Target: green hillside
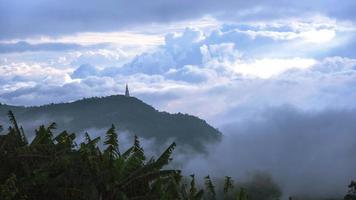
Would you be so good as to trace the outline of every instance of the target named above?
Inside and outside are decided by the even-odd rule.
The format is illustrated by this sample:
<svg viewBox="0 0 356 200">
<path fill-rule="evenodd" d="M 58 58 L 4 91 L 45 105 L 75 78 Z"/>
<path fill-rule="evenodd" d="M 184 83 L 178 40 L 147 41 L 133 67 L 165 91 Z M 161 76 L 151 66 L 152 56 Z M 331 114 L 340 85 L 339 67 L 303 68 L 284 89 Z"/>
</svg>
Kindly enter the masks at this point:
<svg viewBox="0 0 356 200">
<path fill-rule="evenodd" d="M 163 144 L 169 139 L 174 139 L 179 145 L 188 145 L 198 150 L 202 150 L 205 142 L 215 142 L 220 139 L 221 133 L 204 121 L 194 116 L 180 113 L 172 114 L 165 112 L 160 112 L 151 106 L 134 97 L 128 97 L 121 95 L 114 96 L 88 98 L 69 103 L 52 104 L 33 107 L 24 107 L 18 106 L 0 105 L 0 117 L 2 125 L 7 123 L 7 111 L 12 110 L 17 117 L 18 115 L 18 121 L 23 124 L 27 134 L 31 136 L 33 128 L 44 123 L 56 122 L 60 128 L 73 132 L 81 133 L 91 128 L 100 129 L 104 129 L 113 124 L 117 126 L 119 130 L 126 131 L 144 138 L 154 138 L 159 142 Z"/>
</svg>

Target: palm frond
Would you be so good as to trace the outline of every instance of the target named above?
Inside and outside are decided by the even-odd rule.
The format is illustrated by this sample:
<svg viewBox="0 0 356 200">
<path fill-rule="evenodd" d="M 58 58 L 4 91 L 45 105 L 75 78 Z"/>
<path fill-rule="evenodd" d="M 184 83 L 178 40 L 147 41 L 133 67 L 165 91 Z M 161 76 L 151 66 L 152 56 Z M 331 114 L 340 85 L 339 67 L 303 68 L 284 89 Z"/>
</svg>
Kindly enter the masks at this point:
<svg viewBox="0 0 356 200">
<path fill-rule="evenodd" d="M 228 193 L 232 190 L 234 186 L 233 185 L 233 181 L 231 177 L 227 176 L 225 176 L 224 185 L 223 191 L 224 193 L 224 197 L 227 198 Z"/>
<path fill-rule="evenodd" d="M 156 169 L 160 169 L 164 166 L 168 164 L 171 160 L 171 157 L 172 153 L 176 146 L 176 144 L 174 141 L 161 155 L 154 164 Z"/>
<path fill-rule="evenodd" d="M 205 186 L 207 191 L 209 195 L 209 198 L 213 200 L 217 199 L 216 198 L 215 186 L 213 184 L 211 180 L 210 176 L 207 176 L 203 179 L 205 179 Z"/>
<path fill-rule="evenodd" d="M 119 151 L 118 136 L 116 132 L 115 126 L 112 124 L 111 128 L 106 132 L 106 139 L 104 142 L 104 144 L 108 147 L 105 149 L 105 153 L 109 156 L 109 158 L 111 161 L 119 155 Z"/>
</svg>

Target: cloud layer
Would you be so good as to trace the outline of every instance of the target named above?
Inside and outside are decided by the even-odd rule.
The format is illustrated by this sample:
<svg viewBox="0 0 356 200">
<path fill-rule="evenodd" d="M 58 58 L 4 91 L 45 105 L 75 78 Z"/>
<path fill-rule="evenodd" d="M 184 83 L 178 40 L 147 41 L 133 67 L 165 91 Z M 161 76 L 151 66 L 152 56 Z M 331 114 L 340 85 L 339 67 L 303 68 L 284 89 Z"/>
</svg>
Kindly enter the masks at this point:
<svg viewBox="0 0 356 200">
<path fill-rule="evenodd" d="M 315 13 L 341 19 L 354 20 L 355 16 L 353 9 L 356 4 L 352 1 L 341 1 L 331 0 L 320 2 L 312 2 L 304 0 L 292 2 L 281 0 L 276 1 L 260 0 L 251 2 L 224 0 L 219 2 L 210 0 L 206 1 L 199 0 L 193 2 L 181 1 L 177 0 L 168 2 L 159 0 L 147 2 L 138 0 L 130 1 L 123 1 L 111 0 L 103 2 L 99 0 L 81 1 L 74 2 L 69 0 L 57 1 L 52 0 L 43 2 L 44 1 L 36 0 L 30 2 L 22 0 L 7 1 L 3 0 L 0 3 L 0 20 L 0 26 L 2 30 L 0 37 L 1 39 L 22 38 L 31 36 L 71 34 L 81 32 L 90 32 L 113 31 L 129 27 L 143 25 L 153 23 L 165 23 L 193 19 L 208 15 L 221 19 L 233 21 L 242 21 L 261 20 L 291 17 L 304 17 Z M 34 24 L 36 28 L 32 28 Z"/>
<path fill-rule="evenodd" d="M 142 53 L 137 50 L 141 46 L 133 47 L 109 45 L 103 46 L 93 45 L 89 48 L 69 49 L 55 52 L 45 51 L 48 43 L 32 45 L 24 43 L 31 50 L 23 53 L 14 50 L 3 54 L 0 64 L 2 88 L 0 96 L 2 102 L 28 105 L 73 100 L 78 98 L 101 95 L 116 94 L 122 91 L 125 83 L 129 83 L 134 93 L 162 109 L 187 112 L 215 120 L 216 116 L 229 116 L 230 111 L 242 108 L 246 109 L 257 106 L 291 104 L 304 109 L 319 109 L 330 106 L 333 101 L 336 107 L 353 107 L 350 103 L 355 97 L 352 91 L 355 73 L 355 60 L 353 56 L 344 57 L 339 50 L 350 42 L 355 29 L 352 24 L 323 17 L 301 20 L 297 19 L 241 24 L 225 24 L 208 30 L 187 28 L 181 32 L 168 34 L 164 37 L 164 44 Z M 206 114 L 206 108 L 211 106 L 210 98 L 216 98 L 216 106 Z M 154 95 L 160 96 L 162 100 L 158 102 Z M 186 101 L 187 96 L 195 101 Z M 335 51 L 341 54 L 336 57 Z"/>
</svg>

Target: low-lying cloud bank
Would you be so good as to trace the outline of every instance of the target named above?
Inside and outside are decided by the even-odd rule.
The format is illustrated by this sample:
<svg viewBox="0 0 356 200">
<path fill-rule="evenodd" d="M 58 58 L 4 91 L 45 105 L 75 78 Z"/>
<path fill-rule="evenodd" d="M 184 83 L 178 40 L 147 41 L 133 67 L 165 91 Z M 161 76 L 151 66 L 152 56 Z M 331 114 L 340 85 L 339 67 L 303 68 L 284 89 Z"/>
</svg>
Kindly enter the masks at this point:
<svg viewBox="0 0 356 200">
<path fill-rule="evenodd" d="M 243 182 L 252 174 L 259 172 L 269 173 L 281 188 L 284 196 L 305 195 L 315 197 L 339 197 L 345 194 L 349 181 L 356 178 L 354 171 L 356 167 L 356 112 L 356 108 L 342 109 L 326 109 L 319 111 L 305 111 L 289 105 L 271 107 L 259 110 L 252 110 L 249 115 L 235 113 L 234 121 L 220 127 L 224 135 L 220 143 L 213 145 L 207 145 L 207 154 L 198 154 L 183 144 L 179 144 L 173 156 L 173 165 L 182 169 L 185 175 L 196 174 L 199 180 L 208 175 L 217 178 L 221 178 L 225 176 L 231 176 L 238 182 Z M 139 138 L 149 160 L 151 156 L 157 157 L 174 139 L 173 137 L 163 145 L 156 142 L 155 138 Z M 126 132 L 119 132 L 120 150 L 123 151 L 133 145 L 133 134 Z M 100 147 L 105 139 L 106 129 L 91 129 L 85 130 L 94 138 L 100 135 L 101 139 Z M 83 135 L 78 133 L 78 142 L 83 141 Z M 25 127 L 29 126 L 29 123 L 19 123 Z"/>
<path fill-rule="evenodd" d="M 208 154 L 198 154 L 183 144 L 179 144 L 173 155 L 173 166 L 181 168 L 184 175 L 195 174 L 201 182 L 206 174 L 218 179 L 227 176 L 231 176 L 238 182 L 243 182 L 247 180 L 254 174 L 260 172 L 270 174 L 275 182 L 281 187 L 284 197 L 290 196 L 303 195 L 314 197 L 342 197 L 346 192 L 349 181 L 356 178 L 354 171 L 356 164 L 355 154 L 356 150 L 356 109 L 325 109 L 321 111 L 303 111 L 293 106 L 286 105 L 251 111 L 250 115 L 236 113 L 235 121 L 220 127 L 224 135 L 220 144 L 207 145 Z M 148 139 L 140 138 L 148 159 L 152 156 L 156 157 L 175 139 L 173 138 L 163 145 L 158 145 L 154 138 Z M 119 132 L 120 150 L 126 150 L 132 143 L 133 135 L 126 132 Z M 88 131 L 92 137 L 101 136 L 103 141 L 105 130 L 89 129 Z"/>
<path fill-rule="evenodd" d="M 349 181 L 356 178 L 354 171 L 356 167 L 356 110 L 326 110 L 318 112 L 301 111 L 291 106 L 282 106 L 269 108 L 252 116 L 226 126 L 222 129 L 225 135 L 220 145 L 207 147 L 210 151 L 208 155 L 196 155 L 194 159 L 188 158 L 183 166 L 185 173 L 195 173 L 201 176 L 209 174 L 217 177 L 221 177 L 226 175 L 235 177 L 236 180 L 245 179 L 247 174 L 257 171 L 269 172 L 283 190 L 284 195 L 292 195 L 301 194 L 327 197 L 345 195 Z"/>
</svg>

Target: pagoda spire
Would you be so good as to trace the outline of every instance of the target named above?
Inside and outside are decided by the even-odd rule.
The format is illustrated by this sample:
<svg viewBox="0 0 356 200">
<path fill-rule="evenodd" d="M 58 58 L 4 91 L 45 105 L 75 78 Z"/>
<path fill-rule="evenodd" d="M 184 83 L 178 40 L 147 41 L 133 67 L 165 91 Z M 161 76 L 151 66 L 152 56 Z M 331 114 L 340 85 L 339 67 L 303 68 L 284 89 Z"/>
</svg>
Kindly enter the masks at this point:
<svg viewBox="0 0 356 200">
<path fill-rule="evenodd" d="M 128 86 L 128 84 L 126 84 L 125 95 L 126 97 L 130 97 Z"/>
</svg>

